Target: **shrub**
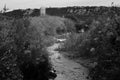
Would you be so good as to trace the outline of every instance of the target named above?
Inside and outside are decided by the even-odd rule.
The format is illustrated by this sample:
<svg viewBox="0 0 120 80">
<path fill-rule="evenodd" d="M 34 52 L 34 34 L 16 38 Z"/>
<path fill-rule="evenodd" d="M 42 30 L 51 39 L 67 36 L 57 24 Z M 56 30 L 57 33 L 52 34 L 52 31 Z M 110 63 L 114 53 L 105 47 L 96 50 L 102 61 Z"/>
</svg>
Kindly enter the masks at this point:
<svg viewBox="0 0 120 80">
<path fill-rule="evenodd" d="M 75 32 L 75 22 L 71 21 L 73 20 L 67 19 L 64 21 L 66 32 Z"/>
<path fill-rule="evenodd" d="M 13 27 L 11 23 L 12 22 L 6 21 L 1 21 L 0 24 L 0 79 L 3 80 L 14 80 L 19 79 L 17 80 L 22 80 L 22 76 L 23 77 L 20 72 L 19 68 L 17 66 L 17 60 L 16 62 L 17 58 L 16 51 L 17 51 L 16 49 L 16 45 L 15 45 L 13 37 L 14 36 L 13 32 L 14 33 Z"/>
<path fill-rule="evenodd" d="M 49 74 L 48 73 L 51 68 L 51 64 L 50 64 L 48 56 L 46 50 L 45 52 L 44 44 L 42 44 L 42 38 L 41 33 L 36 30 L 36 28 L 30 25 L 29 19 L 19 19 L 17 20 L 5 21 L 1 21 L 0 24 L 0 59 L 0 79 L 3 80 L 48 80 L 49 76 Z"/>
<path fill-rule="evenodd" d="M 120 72 L 120 65 L 119 65 L 120 63 L 119 58 L 120 60 L 120 55 L 119 51 L 120 52 L 119 48 L 120 46 L 118 45 L 120 42 L 119 36 L 120 36 L 119 32 L 120 28 L 120 27 L 118 19 L 119 20 L 118 18 L 117 20 L 115 16 L 114 18 L 107 21 L 108 22 L 103 23 L 101 23 L 105 25 L 98 28 L 97 29 L 94 33 L 93 31 L 94 35 L 93 36 L 95 37 L 97 35 L 99 43 L 100 43 L 98 48 L 97 50 L 96 48 L 98 57 L 97 62 L 98 64 L 94 67 L 96 68 L 91 69 L 90 75 L 92 78 L 92 80 L 119 80 L 120 78 L 119 76 Z M 95 33 L 98 32 L 99 32 L 99 34 Z M 101 20 L 102 22 L 104 21 L 102 20 Z"/>
</svg>

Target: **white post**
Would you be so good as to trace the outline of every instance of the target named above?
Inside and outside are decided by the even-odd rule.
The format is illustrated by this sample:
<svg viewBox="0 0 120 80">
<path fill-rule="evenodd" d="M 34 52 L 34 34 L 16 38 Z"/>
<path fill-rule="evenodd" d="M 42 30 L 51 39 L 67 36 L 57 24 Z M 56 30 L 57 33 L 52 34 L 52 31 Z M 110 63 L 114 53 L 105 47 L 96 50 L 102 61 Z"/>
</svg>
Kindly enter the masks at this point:
<svg viewBox="0 0 120 80">
<path fill-rule="evenodd" d="M 45 7 L 41 7 L 40 10 L 40 14 L 41 16 L 45 16 L 46 14 L 46 8 Z"/>
</svg>

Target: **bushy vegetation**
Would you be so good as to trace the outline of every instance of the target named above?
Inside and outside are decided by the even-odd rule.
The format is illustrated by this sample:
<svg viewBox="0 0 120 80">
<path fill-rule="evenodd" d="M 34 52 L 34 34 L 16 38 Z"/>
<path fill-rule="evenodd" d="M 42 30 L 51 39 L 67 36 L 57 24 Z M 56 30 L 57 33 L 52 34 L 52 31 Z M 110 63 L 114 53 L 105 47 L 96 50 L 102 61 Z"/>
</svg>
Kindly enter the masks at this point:
<svg viewBox="0 0 120 80">
<path fill-rule="evenodd" d="M 120 18 L 118 18 L 118 16 L 111 19 L 109 18 L 106 19 L 102 18 L 99 20 L 98 27 L 91 33 L 91 37 L 90 41 L 92 41 L 89 43 L 93 44 L 90 46 L 94 48 L 94 49 L 89 51 L 95 54 L 95 57 L 97 57 L 97 66 L 96 64 L 95 68 L 91 69 L 90 76 L 91 76 L 93 80 L 119 80 L 120 78 L 119 76 L 120 72 L 120 45 L 119 46 L 120 40 L 120 21 L 119 23 Z"/>
<path fill-rule="evenodd" d="M 36 27 L 30 26 L 30 22 L 28 18 L 23 18 L 25 19 L 21 19 L 5 20 L 1 20 L 0 23 L 0 80 L 48 80 L 49 78 L 49 72 L 51 68 L 51 65 L 49 61 L 48 55 L 44 47 L 44 44 L 42 44 L 42 38 L 41 34 L 37 29 L 36 31 Z"/>
<path fill-rule="evenodd" d="M 106 14 L 100 14 L 100 15 L 92 13 L 93 16 L 92 17 L 89 22 L 91 22 L 88 25 L 88 30 L 84 32 L 80 33 L 76 32 L 77 33 L 72 33 L 68 39 L 63 46 L 62 50 L 71 51 L 70 55 L 71 54 L 72 54 L 77 57 L 83 57 L 89 59 L 93 59 L 94 57 L 94 62 L 96 62 L 97 63 L 95 67 L 90 68 L 90 71 L 89 76 L 90 76 L 92 80 L 119 80 L 120 78 L 119 76 L 120 72 L 120 37 L 120 18 L 118 14 L 119 12 L 119 10 L 115 10 L 118 8 L 114 7 L 112 7 L 106 11 Z M 81 17 L 80 19 L 78 18 L 77 24 L 79 23 L 81 24 L 77 27 L 80 27 L 81 29 L 83 23 L 80 23 L 82 21 L 83 22 L 85 23 L 90 19 L 85 19 L 81 20 Z M 100 9 L 101 11 L 102 13 L 102 9 Z M 115 12 L 118 11 L 117 13 Z"/>
</svg>

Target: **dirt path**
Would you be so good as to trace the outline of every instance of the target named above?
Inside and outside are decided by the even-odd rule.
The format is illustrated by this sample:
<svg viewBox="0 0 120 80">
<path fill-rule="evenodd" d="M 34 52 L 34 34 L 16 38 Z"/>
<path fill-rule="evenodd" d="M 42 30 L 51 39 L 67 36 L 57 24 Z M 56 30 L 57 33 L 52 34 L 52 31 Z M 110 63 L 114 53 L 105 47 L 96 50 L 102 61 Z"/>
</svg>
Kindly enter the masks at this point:
<svg viewBox="0 0 120 80">
<path fill-rule="evenodd" d="M 57 78 L 54 80 L 88 80 L 86 79 L 88 71 L 86 68 L 79 64 L 73 61 L 66 58 L 57 51 L 54 50 L 59 47 L 60 43 L 55 43 L 55 44 L 47 48 L 49 53 L 50 53 L 50 57 L 54 67 L 56 69 L 57 73 Z"/>
</svg>

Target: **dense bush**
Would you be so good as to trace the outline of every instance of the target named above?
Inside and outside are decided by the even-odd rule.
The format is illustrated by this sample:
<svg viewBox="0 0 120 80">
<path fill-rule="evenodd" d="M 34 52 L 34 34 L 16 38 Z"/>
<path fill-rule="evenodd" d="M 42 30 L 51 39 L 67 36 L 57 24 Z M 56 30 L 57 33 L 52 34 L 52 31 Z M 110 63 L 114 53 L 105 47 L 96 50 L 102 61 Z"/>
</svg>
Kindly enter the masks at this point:
<svg viewBox="0 0 120 80">
<path fill-rule="evenodd" d="M 102 21 L 104 20 L 102 19 L 100 23 L 100 24 L 104 24 L 103 25 L 98 27 L 99 28 L 96 28 L 92 35 L 93 39 L 94 38 L 96 37 L 97 39 L 97 43 L 99 43 L 99 45 L 97 45 L 97 48 L 95 48 L 98 59 L 97 60 L 97 66 L 96 64 L 95 68 L 91 69 L 90 76 L 91 76 L 93 80 L 119 80 L 120 78 L 119 76 L 120 72 L 120 45 L 119 46 L 120 42 L 120 24 L 119 22 L 120 18 L 118 18 L 114 17 L 114 18 Z"/>
<path fill-rule="evenodd" d="M 3 80 L 8 80 L 6 79 L 11 80 L 16 80 L 18 78 L 20 80 L 21 80 L 23 76 L 22 76 L 18 67 L 17 66 L 17 60 L 16 62 L 17 58 L 17 53 L 14 51 L 18 51 L 16 49 L 16 45 L 15 45 L 13 37 L 14 37 L 14 30 L 12 25 L 11 23 L 13 22 L 5 21 L 1 21 L 0 24 L 0 79 Z"/>
<path fill-rule="evenodd" d="M 35 27 L 31 26 L 30 27 L 30 23 L 29 19 L 21 19 L 17 20 L 8 20 L 10 21 L 6 20 L 0 21 L 0 79 L 3 80 L 48 80 L 49 76 L 49 71 L 51 68 L 51 64 L 50 64 L 48 56 L 46 51 L 45 50 L 43 43 L 42 45 L 42 40 L 41 33 L 38 32 Z"/>
</svg>

